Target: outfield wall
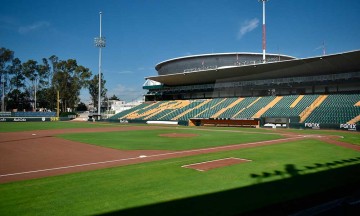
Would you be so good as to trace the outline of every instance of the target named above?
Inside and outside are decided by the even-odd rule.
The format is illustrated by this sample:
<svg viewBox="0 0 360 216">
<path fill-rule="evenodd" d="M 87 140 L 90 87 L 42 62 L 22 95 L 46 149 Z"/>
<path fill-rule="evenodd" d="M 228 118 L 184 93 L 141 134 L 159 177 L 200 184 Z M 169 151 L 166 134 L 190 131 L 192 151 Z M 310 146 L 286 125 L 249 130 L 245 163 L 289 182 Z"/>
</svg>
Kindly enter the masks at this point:
<svg viewBox="0 0 360 216">
<path fill-rule="evenodd" d="M 264 118 L 260 119 L 250 120 L 228 120 L 222 119 L 224 120 L 216 119 L 192 119 L 188 121 L 190 122 L 184 121 L 178 121 L 178 125 L 189 126 L 202 126 L 206 125 L 223 126 L 242 126 L 255 127 L 264 125 Z M 324 129 L 339 130 L 356 131 L 360 131 L 360 124 L 334 124 L 312 123 L 288 123 L 289 128 L 298 129 Z M 120 123 L 131 123 L 146 124 L 147 120 L 120 120 Z M 119 122 L 119 120 L 110 119 L 112 120 L 108 119 L 104 121 L 113 122 Z M 287 119 L 289 118 L 284 118 Z"/>
<path fill-rule="evenodd" d="M 0 117 L 56 117 L 56 112 L 0 112 Z"/>
<path fill-rule="evenodd" d="M 0 117 L 0 122 L 42 122 L 59 121 L 68 121 L 73 119 L 74 118 L 62 117 Z"/>
<path fill-rule="evenodd" d="M 345 124 L 347 123 L 341 124 L 334 124 L 316 123 L 290 123 L 289 126 L 290 128 L 299 129 L 324 129 L 341 130 L 356 131 L 360 131 L 360 124 Z"/>
</svg>

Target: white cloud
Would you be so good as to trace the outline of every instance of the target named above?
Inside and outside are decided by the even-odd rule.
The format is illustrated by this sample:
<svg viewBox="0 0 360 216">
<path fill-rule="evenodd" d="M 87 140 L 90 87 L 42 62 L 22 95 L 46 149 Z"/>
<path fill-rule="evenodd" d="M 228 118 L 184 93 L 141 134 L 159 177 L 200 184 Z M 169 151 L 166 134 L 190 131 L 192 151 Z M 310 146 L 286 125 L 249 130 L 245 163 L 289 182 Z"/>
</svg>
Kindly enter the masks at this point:
<svg viewBox="0 0 360 216">
<path fill-rule="evenodd" d="M 122 70 L 115 73 L 120 74 L 131 74 L 135 73 L 139 71 L 146 71 L 154 69 L 151 67 L 139 67 L 135 69 L 126 70 Z"/>
<path fill-rule="evenodd" d="M 137 70 L 141 71 L 145 70 L 145 67 L 138 67 Z"/>
<path fill-rule="evenodd" d="M 146 71 L 154 69 L 154 67 L 142 66 L 140 67 L 138 67 L 137 70 L 140 71 Z"/>
<path fill-rule="evenodd" d="M 116 73 L 118 74 L 131 74 L 135 72 L 128 70 L 123 70 L 125 71 L 120 71 Z"/>
<path fill-rule="evenodd" d="M 10 27 L 13 27 L 18 25 L 18 23 L 16 19 L 12 17 L 0 15 L 0 23 L 3 28 L 3 25 Z"/>
<path fill-rule="evenodd" d="M 46 21 L 38 21 L 40 22 L 36 22 L 26 26 L 21 26 L 18 28 L 18 32 L 22 34 L 24 34 L 34 31 L 44 28 L 48 28 L 50 25 L 50 23 Z"/>
<path fill-rule="evenodd" d="M 258 18 L 254 18 L 250 20 L 245 20 L 242 24 L 238 33 L 237 38 L 240 39 L 246 34 L 252 31 L 258 27 L 259 23 L 259 19 Z"/>
</svg>

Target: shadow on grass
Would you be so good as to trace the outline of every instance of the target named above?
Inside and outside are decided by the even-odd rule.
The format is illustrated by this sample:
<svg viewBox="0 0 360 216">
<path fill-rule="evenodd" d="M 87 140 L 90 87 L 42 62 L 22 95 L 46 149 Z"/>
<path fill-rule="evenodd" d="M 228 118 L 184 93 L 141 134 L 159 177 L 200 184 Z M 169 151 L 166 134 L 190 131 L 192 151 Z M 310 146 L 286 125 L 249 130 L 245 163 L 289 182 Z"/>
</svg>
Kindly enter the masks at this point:
<svg viewBox="0 0 360 216">
<path fill-rule="evenodd" d="M 307 174 L 310 172 L 316 172 L 323 171 L 326 169 L 333 169 L 337 168 L 341 166 L 345 166 L 350 164 L 359 163 L 360 161 L 360 157 L 355 157 L 357 158 L 352 158 L 323 163 L 315 163 L 311 165 L 304 166 L 304 168 L 300 169 L 296 168 L 296 166 L 292 164 L 286 164 L 284 168 L 284 171 L 276 170 L 275 170 L 271 172 L 263 172 L 260 174 L 250 174 L 251 178 L 255 179 L 255 183 L 259 183 L 268 178 L 276 176 L 280 176 L 281 178 L 294 177 L 301 175 Z"/>
<path fill-rule="evenodd" d="M 243 215 L 287 215 L 317 205 L 337 199 L 351 196 L 360 197 L 360 157 L 336 161 L 326 163 L 318 163 L 299 169 L 293 164 L 286 164 L 283 170 L 277 170 L 250 175 L 254 180 L 254 184 L 249 186 L 240 188 L 176 200 L 144 206 L 110 212 L 101 215 Z M 357 205 L 343 204 L 340 210 L 341 215 L 356 215 L 360 210 L 359 201 Z M 271 181 L 271 177 L 278 179 Z"/>
</svg>

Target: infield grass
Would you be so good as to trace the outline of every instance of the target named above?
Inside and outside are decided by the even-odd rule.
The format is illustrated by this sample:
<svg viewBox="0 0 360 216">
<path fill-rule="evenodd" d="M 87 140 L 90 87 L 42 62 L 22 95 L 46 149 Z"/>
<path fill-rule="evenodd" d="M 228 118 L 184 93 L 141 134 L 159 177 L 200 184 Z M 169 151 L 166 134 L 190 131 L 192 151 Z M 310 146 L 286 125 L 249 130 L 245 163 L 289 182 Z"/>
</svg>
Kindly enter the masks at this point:
<svg viewBox="0 0 360 216">
<path fill-rule="evenodd" d="M 314 140 L 309 139 L 299 141 L 267 146 L 179 158 L 127 166 L 26 181 L 10 183 L 0 185 L 0 215 L 90 215 L 108 213 L 128 215 L 232 215 L 283 201 L 301 197 L 360 180 L 360 153 L 352 150 Z M 235 157 L 253 160 L 249 162 L 201 172 L 180 167 L 184 165 L 219 159 L 229 157 Z"/>
<path fill-rule="evenodd" d="M 240 131 L 227 130 L 217 130 L 211 129 L 201 130 L 192 128 L 179 128 L 177 129 L 169 128 L 164 129 L 148 130 L 109 132 L 105 132 L 100 135 L 92 133 L 62 134 L 57 136 L 65 139 L 111 148 L 126 150 L 183 150 L 204 148 L 236 144 L 255 142 L 278 139 L 282 138 L 282 136 L 278 134 L 249 133 Z M 160 135 L 169 134 L 174 134 L 172 133 L 181 134 L 192 134 L 197 135 L 194 137 L 165 137 Z"/>
</svg>

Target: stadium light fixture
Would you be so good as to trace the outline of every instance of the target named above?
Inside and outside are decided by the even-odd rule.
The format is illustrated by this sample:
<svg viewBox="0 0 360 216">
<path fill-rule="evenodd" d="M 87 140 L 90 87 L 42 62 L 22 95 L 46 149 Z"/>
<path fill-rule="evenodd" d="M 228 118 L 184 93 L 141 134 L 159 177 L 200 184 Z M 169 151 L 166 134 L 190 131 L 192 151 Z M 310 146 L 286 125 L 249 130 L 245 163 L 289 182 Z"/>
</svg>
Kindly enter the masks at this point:
<svg viewBox="0 0 360 216">
<path fill-rule="evenodd" d="M 265 16 L 265 3 L 269 0 L 259 0 L 257 1 L 262 2 L 263 8 L 263 18 L 262 35 L 262 41 L 263 57 L 263 61 L 265 64 L 266 60 L 266 33 Z"/>
<path fill-rule="evenodd" d="M 101 101 L 101 69 L 102 51 L 102 47 L 103 49 L 106 45 L 106 42 L 105 37 L 102 37 L 102 12 L 99 13 L 100 17 L 100 33 L 99 37 L 95 37 L 94 42 L 95 42 L 95 46 L 99 48 L 99 73 L 98 94 L 98 118 L 100 119 Z"/>
</svg>

